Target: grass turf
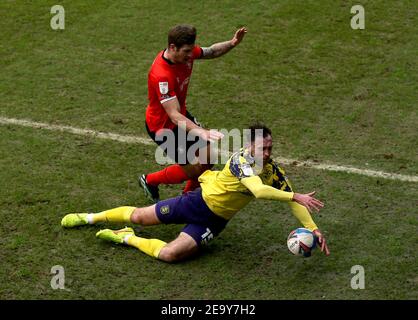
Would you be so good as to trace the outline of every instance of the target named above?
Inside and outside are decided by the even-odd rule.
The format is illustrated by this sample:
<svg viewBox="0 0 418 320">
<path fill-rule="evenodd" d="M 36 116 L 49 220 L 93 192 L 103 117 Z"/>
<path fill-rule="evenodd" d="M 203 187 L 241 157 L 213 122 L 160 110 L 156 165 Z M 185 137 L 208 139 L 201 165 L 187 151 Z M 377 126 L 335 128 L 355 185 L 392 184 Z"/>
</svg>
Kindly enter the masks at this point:
<svg viewBox="0 0 418 320">
<path fill-rule="evenodd" d="M 413 1 L 390 3 L 382 1 L 362 1 L 366 11 L 366 30 L 350 29 L 350 2 L 308 1 L 223 2 L 221 6 L 213 1 L 190 3 L 148 1 L 100 2 L 62 1 L 66 14 L 66 30 L 54 31 L 49 27 L 51 1 L 24 2 L 4 1 L 0 4 L 0 67 L 0 115 L 121 133 L 145 136 L 144 112 L 147 101 L 147 72 L 157 52 L 164 48 L 167 30 L 178 22 L 194 23 L 198 30 L 198 43 L 204 46 L 230 38 L 237 27 L 245 24 L 250 31 L 240 46 L 221 59 L 196 62 L 188 98 L 189 110 L 210 128 L 244 128 L 256 118 L 273 128 L 276 155 L 409 174 L 417 173 L 417 4 Z M 252 203 L 234 218 L 223 233 L 197 258 L 180 264 L 168 265 L 152 259 L 133 249 L 104 243 L 95 239 L 96 225 L 69 231 L 61 229 L 59 222 L 64 214 L 76 211 L 97 211 L 121 205 L 147 205 L 137 188 L 136 175 L 160 168 L 154 162 L 154 148 L 147 146 L 129 145 L 13 126 L 0 126 L 0 213 L 1 221 L 0 256 L 3 266 L 0 272 L 0 298 L 5 299 L 254 299 L 417 299 L 416 249 L 417 244 L 416 185 L 341 173 L 334 173 L 291 167 L 285 168 L 297 190 L 307 192 L 315 189 L 327 206 L 315 220 L 327 234 L 332 255 L 326 258 L 317 253 L 310 259 L 299 259 L 290 255 L 285 244 L 286 235 L 298 225 L 285 204 L 262 201 Z M 157 226 L 139 230 L 144 236 L 171 240 L 182 226 Z M 67 290 L 52 290 L 50 269 L 54 265 L 65 266 Z M 352 290 L 350 268 L 358 264 L 363 265 L 366 273 L 366 290 Z M 163 197 L 178 195 L 179 187 L 165 187 Z"/>
</svg>

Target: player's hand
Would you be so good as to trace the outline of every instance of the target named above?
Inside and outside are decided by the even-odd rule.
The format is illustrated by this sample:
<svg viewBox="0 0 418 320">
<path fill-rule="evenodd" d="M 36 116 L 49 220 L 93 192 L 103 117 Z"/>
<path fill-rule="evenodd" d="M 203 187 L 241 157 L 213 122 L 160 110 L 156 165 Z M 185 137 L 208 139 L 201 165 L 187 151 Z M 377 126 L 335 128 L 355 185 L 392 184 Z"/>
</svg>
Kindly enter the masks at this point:
<svg viewBox="0 0 418 320">
<path fill-rule="evenodd" d="M 246 27 L 241 27 L 243 28 L 238 29 L 235 34 L 231 41 L 232 45 L 235 46 L 239 44 L 242 40 L 247 32 L 247 31 Z"/>
<path fill-rule="evenodd" d="M 199 129 L 198 135 L 203 139 L 210 142 L 214 142 L 219 140 L 223 138 L 225 136 L 221 132 L 214 130 Z"/>
<path fill-rule="evenodd" d="M 306 207 L 307 209 L 311 214 L 314 209 L 317 213 L 318 212 L 324 207 L 324 204 L 319 200 L 313 197 L 314 196 L 316 192 L 314 190 L 313 192 L 306 194 L 304 194 L 294 193 L 293 200 L 298 203 Z"/>
<path fill-rule="evenodd" d="M 330 254 L 330 252 L 326 242 L 325 238 L 319 229 L 317 229 L 313 231 L 313 233 L 316 237 L 318 245 L 319 244 L 321 252 L 324 252 L 326 256 L 329 256 Z"/>
</svg>

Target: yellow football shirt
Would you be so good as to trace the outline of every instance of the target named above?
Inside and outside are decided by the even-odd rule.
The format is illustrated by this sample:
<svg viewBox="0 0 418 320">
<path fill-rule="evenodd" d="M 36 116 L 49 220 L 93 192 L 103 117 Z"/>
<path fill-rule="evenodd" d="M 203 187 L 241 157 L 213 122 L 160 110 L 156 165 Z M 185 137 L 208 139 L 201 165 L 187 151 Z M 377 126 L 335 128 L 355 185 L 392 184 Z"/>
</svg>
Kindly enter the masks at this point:
<svg viewBox="0 0 418 320">
<path fill-rule="evenodd" d="M 228 220 L 232 218 L 234 214 L 247 205 L 255 196 L 241 183 L 241 179 L 257 175 L 259 176 L 264 184 L 286 192 L 292 192 L 292 188 L 290 183 L 285 174 L 284 170 L 280 168 L 274 160 L 270 160 L 263 168 L 257 168 L 254 158 L 250 154 L 247 149 L 243 149 L 233 154 L 221 171 L 215 171 L 207 170 L 198 178 L 201 185 L 203 198 L 210 209 L 216 214 Z"/>
</svg>

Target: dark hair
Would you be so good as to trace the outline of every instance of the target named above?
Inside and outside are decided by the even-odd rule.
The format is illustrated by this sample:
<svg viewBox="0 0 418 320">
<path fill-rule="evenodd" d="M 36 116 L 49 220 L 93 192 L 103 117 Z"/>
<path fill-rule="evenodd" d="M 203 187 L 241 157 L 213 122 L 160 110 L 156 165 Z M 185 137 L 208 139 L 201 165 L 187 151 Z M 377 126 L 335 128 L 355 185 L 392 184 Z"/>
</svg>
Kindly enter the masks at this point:
<svg viewBox="0 0 418 320">
<path fill-rule="evenodd" d="M 177 48 L 181 48 L 184 45 L 191 45 L 195 43 L 196 37 L 196 28 L 190 25 L 182 24 L 184 25 L 177 25 L 175 26 L 171 29 L 170 30 L 168 34 L 168 46 L 173 43 Z"/>
<path fill-rule="evenodd" d="M 263 138 L 265 138 L 268 136 L 272 136 L 272 131 L 268 127 L 261 123 L 257 122 L 258 123 L 255 123 L 249 127 L 250 132 L 249 133 L 250 137 L 249 135 L 250 144 L 254 142 L 256 137 L 256 132 L 258 137 L 259 130 L 262 130 Z"/>
</svg>

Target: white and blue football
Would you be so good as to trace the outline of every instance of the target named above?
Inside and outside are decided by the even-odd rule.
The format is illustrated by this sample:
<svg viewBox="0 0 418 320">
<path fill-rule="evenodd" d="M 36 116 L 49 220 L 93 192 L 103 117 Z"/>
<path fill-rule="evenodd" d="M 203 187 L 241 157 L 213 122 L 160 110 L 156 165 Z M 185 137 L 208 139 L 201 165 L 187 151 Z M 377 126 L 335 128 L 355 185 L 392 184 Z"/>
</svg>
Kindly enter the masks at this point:
<svg viewBox="0 0 418 320">
<path fill-rule="evenodd" d="M 311 256 L 313 250 L 316 246 L 316 236 L 309 230 L 305 228 L 297 228 L 290 233 L 287 240 L 287 245 L 291 253 L 298 256 L 309 257 Z"/>
</svg>

